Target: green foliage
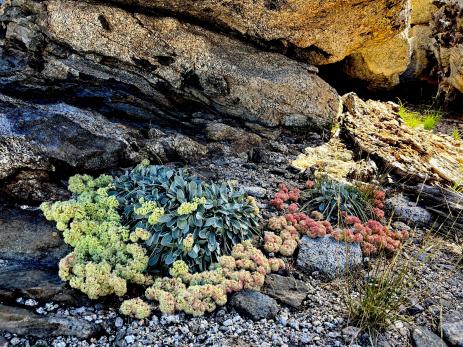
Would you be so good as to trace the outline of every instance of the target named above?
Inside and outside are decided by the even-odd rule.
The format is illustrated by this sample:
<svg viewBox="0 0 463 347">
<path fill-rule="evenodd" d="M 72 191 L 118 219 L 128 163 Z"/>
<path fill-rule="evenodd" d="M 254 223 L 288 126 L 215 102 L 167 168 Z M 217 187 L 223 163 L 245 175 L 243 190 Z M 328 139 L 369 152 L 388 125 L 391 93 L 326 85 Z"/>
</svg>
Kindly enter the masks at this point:
<svg viewBox="0 0 463 347">
<path fill-rule="evenodd" d="M 245 195 L 242 190 L 234 188 L 226 184 L 207 184 L 198 178 L 187 174 L 186 170 L 169 168 L 164 166 L 150 166 L 144 163 L 116 179 L 110 195 L 115 196 L 120 204 L 124 224 L 128 225 L 132 230 L 138 228 L 148 231 L 152 236 L 145 242 L 151 252 L 149 264 L 154 271 L 165 271 L 177 260 L 184 260 L 192 270 L 205 270 L 223 254 L 229 253 L 233 246 L 258 234 L 258 210 L 253 199 Z"/>
<path fill-rule="evenodd" d="M 461 141 L 461 136 L 457 128 L 453 129 L 452 134 L 452 138 L 453 136 L 454 140 L 459 141 Z"/>
<path fill-rule="evenodd" d="M 359 327 L 362 331 L 366 331 L 374 335 L 387 329 L 393 323 L 401 318 L 400 313 L 401 308 L 407 305 L 408 289 L 412 284 L 410 266 L 412 262 L 400 258 L 398 253 L 391 261 L 383 259 L 379 262 L 371 269 L 369 278 L 363 281 L 355 280 L 353 285 L 347 289 L 345 299 L 348 310 L 351 323 Z"/>
<path fill-rule="evenodd" d="M 316 180 L 315 186 L 311 189 L 302 192 L 302 199 L 305 204 L 301 210 L 317 210 L 322 213 L 324 218 L 328 221 L 334 222 L 336 224 L 342 224 L 343 220 L 342 215 L 344 211 L 347 215 L 356 216 L 365 222 L 374 217 L 373 211 L 374 207 L 371 203 L 373 193 L 366 190 L 362 190 L 353 185 L 326 178 Z"/>
<path fill-rule="evenodd" d="M 51 221 L 55 221 L 58 229 L 63 232 L 64 241 L 74 248 L 73 252 L 61 260 L 59 266 L 59 274 L 62 280 L 69 281 L 71 287 L 76 288 L 87 294 L 92 299 L 112 294 L 123 296 L 127 290 L 127 281 L 140 284 L 151 284 L 151 278 L 144 273 L 148 265 L 148 258 L 145 248 L 136 242 L 130 241 L 129 229 L 121 225 L 119 215 L 117 211 L 118 203 L 116 198 L 108 195 L 108 191 L 112 181 L 112 177 L 104 175 L 94 179 L 87 175 L 82 176 L 78 175 L 69 179 L 69 189 L 73 194 L 73 198 L 67 201 L 51 203 L 42 203 L 41 208 L 46 218 Z"/>
<path fill-rule="evenodd" d="M 408 127 L 413 128 L 422 127 L 426 130 L 433 130 L 436 126 L 440 120 L 442 116 L 440 111 L 432 110 L 426 110 L 424 114 L 422 114 L 419 112 L 408 110 L 401 102 L 398 113 Z"/>
</svg>

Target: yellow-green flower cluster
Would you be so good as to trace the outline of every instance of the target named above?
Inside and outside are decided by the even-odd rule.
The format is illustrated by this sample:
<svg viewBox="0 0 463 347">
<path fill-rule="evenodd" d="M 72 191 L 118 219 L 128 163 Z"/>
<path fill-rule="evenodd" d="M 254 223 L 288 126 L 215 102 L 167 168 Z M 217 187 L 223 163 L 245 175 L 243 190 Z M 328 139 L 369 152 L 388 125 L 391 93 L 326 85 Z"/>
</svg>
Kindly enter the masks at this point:
<svg viewBox="0 0 463 347">
<path fill-rule="evenodd" d="M 132 317 L 138 319 L 143 319 L 148 318 L 151 314 L 151 309 L 150 305 L 139 298 L 135 298 L 133 299 L 125 300 L 121 305 L 120 310 L 121 314 Z"/>
<path fill-rule="evenodd" d="M 179 260 L 174 262 L 169 272 L 170 275 L 175 278 L 180 278 L 183 276 L 188 274 L 189 270 L 188 265 L 183 261 Z"/>
<path fill-rule="evenodd" d="M 145 201 L 143 197 L 139 200 L 140 206 L 134 209 L 135 214 L 144 217 L 148 217 L 148 223 L 152 225 L 157 224 L 159 220 L 165 213 L 165 212 L 164 208 L 160 207 L 157 206 L 156 202 L 152 201 Z"/>
<path fill-rule="evenodd" d="M 207 201 L 205 197 L 200 197 L 202 198 L 195 197 L 193 201 L 194 202 L 185 202 L 180 205 L 177 210 L 178 215 L 185 215 L 190 214 L 194 212 L 198 209 L 199 205 L 203 205 L 207 203 Z"/>
<path fill-rule="evenodd" d="M 224 305 L 227 301 L 227 294 L 244 289 L 259 290 L 264 283 L 265 274 L 284 268 L 285 264 L 281 259 L 267 259 L 260 250 L 254 247 L 249 240 L 235 246 L 232 252 L 232 256 L 222 256 L 219 260 L 219 265 L 213 270 L 193 274 L 189 274 L 187 264 L 183 261 L 175 261 L 170 271 L 172 278 L 157 278 L 152 287 L 148 288 L 145 293 L 146 297 L 150 300 L 158 301 L 160 310 L 165 313 L 173 313 L 178 310 L 198 317 L 206 312 L 212 312 L 218 306 Z"/>
<path fill-rule="evenodd" d="M 252 213 L 257 216 L 260 212 L 260 210 L 258 206 L 257 207 L 257 202 L 255 198 L 252 196 L 248 196 L 246 199 L 248 204 L 252 206 L 254 209 Z"/>
<path fill-rule="evenodd" d="M 188 252 L 192 250 L 194 245 L 194 239 L 192 234 L 189 234 L 184 240 L 183 238 L 182 244 L 185 251 Z"/>
<path fill-rule="evenodd" d="M 109 176 L 101 176 L 94 180 L 89 176 L 75 176 L 70 179 L 70 185 L 76 197 L 68 201 L 42 204 L 41 208 L 46 218 L 56 222 L 57 228 L 63 232 L 64 241 L 75 249 L 61 261 L 59 267 L 59 274 L 62 279 L 68 281 L 72 287 L 80 290 L 88 295 L 92 299 L 113 294 L 123 296 L 127 290 L 127 281 L 149 285 L 152 281 L 151 277 L 145 274 L 149 259 L 144 248 L 137 243 L 130 241 L 129 230 L 121 225 L 120 217 L 116 209 L 118 205 L 117 198 L 108 195 L 108 190 L 112 181 Z M 135 236 L 142 240 L 150 236 L 142 229 L 135 231 Z"/>
<path fill-rule="evenodd" d="M 151 237 L 151 233 L 148 231 L 142 228 L 136 228 L 134 232 L 130 233 L 130 240 L 135 243 L 139 241 L 146 241 Z"/>
</svg>

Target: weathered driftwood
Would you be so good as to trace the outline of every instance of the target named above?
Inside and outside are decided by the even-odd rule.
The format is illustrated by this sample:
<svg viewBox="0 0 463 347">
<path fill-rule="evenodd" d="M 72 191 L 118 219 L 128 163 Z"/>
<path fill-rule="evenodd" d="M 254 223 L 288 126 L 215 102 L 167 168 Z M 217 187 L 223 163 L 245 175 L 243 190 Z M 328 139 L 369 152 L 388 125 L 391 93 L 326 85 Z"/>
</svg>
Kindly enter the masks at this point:
<svg viewBox="0 0 463 347">
<path fill-rule="evenodd" d="M 420 183 L 440 183 L 444 185 L 454 185 L 462 182 L 463 172 L 463 143 L 446 136 L 440 136 L 428 131 L 420 129 L 411 129 L 404 124 L 397 112 L 397 104 L 369 100 L 365 102 L 352 93 L 343 96 L 345 112 L 342 117 L 342 134 L 353 142 L 354 146 L 366 156 L 370 157 L 401 177 L 404 181 Z"/>
</svg>

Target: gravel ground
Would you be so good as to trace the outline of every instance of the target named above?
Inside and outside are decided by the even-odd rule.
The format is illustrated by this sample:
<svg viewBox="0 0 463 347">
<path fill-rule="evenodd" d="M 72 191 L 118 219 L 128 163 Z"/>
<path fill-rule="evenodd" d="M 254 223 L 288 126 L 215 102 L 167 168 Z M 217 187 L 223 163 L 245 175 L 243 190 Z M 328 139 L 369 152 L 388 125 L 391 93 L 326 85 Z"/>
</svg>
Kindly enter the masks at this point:
<svg viewBox="0 0 463 347">
<path fill-rule="evenodd" d="M 387 332 L 374 339 L 365 334 L 359 334 L 356 328 L 349 326 L 348 316 L 343 303 L 346 285 L 345 279 L 338 279 L 329 283 L 323 282 L 315 275 L 304 278 L 315 290 L 309 295 L 300 309 L 290 309 L 283 306 L 276 319 L 253 321 L 237 313 L 233 308 L 225 307 L 210 315 L 198 318 L 188 317 L 183 314 L 173 315 L 162 315 L 158 312 L 149 320 L 139 321 L 121 317 L 115 309 L 102 304 L 97 304 L 92 307 L 66 308 L 50 303 L 39 305 L 32 300 L 18 302 L 22 305 L 32 307 L 40 314 L 54 313 L 66 316 L 80 317 L 88 321 L 101 324 L 105 330 L 104 336 L 86 341 L 62 337 L 45 341 L 29 340 L 6 334 L 2 335 L 13 346 L 52 346 L 57 347 L 74 346 L 253 346 L 368 346 L 372 344 L 380 346 L 410 346 L 410 333 L 414 326 L 425 326 L 437 332 L 440 322 L 440 318 L 449 312 L 463 310 L 463 275 L 461 269 L 455 268 L 456 261 L 461 257 L 462 247 L 437 237 L 424 237 L 423 233 L 417 232 L 416 236 L 405 250 L 405 258 L 415 256 L 425 247 L 429 250 L 415 263 L 412 278 L 417 281 L 409 293 L 409 306 L 403 307 L 404 321 L 399 321 L 392 325 Z M 356 341 L 352 342 L 353 335 L 358 337 Z"/>
</svg>

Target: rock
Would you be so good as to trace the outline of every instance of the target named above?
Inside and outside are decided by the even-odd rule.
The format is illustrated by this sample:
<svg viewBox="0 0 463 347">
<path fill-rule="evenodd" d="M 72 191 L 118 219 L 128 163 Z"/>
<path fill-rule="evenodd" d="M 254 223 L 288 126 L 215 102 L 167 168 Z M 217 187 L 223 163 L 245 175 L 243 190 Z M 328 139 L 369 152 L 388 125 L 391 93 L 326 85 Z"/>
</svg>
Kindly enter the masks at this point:
<svg viewBox="0 0 463 347">
<path fill-rule="evenodd" d="M 8 23 L 7 40 L 33 41 L 33 37 L 23 37 L 27 30 L 21 30 L 21 35 L 11 28 L 18 26 L 39 30 L 30 36 L 45 35 L 51 40 L 70 47 L 84 56 L 90 53 L 93 57 L 82 60 L 69 52 L 61 59 L 48 55 L 43 57 L 46 63 L 53 63 L 65 66 L 76 74 L 91 75 L 103 81 L 114 79 L 142 92 L 137 98 L 148 98 L 156 114 L 166 119 L 170 117 L 179 119 L 198 110 L 209 110 L 213 113 L 271 126 L 329 128 L 338 113 L 340 104 L 337 92 L 315 74 L 308 65 L 294 61 L 282 55 L 260 51 L 235 39 L 209 31 L 198 26 L 184 23 L 172 17 L 149 16 L 125 11 L 119 7 L 64 0 L 49 0 L 36 8 L 42 19 L 36 23 L 23 23 L 20 18 L 14 18 L 15 23 Z M 134 72 L 144 77 L 132 76 Z"/>
<path fill-rule="evenodd" d="M 230 301 L 231 306 L 235 308 L 239 312 L 249 317 L 254 320 L 266 319 L 270 319 L 276 316 L 279 310 L 279 307 L 276 301 L 268 296 L 259 292 L 248 290 L 244 290 L 233 295 Z"/>
<path fill-rule="evenodd" d="M 405 223 L 420 226 L 429 226 L 432 222 L 433 218 L 431 213 L 424 208 L 419 206 L 415 203 L 410 201 L 408 198 L 403 195 L 397 195 L 390 197 L 385 200 L 385 206 L 389 213 L 396 219 Z"/>
<path fill-rule="evenodd" d="M 40 201 L 68 195 L 62 190 L 53 189 L 53 185 L 46 182 L 59 165 L 62 171 L 66 169 L 91 171 L 111 168 L 116 166 L 123 161 L 135 161 L 130 150 L 132 138 L 124 128 L 115 124 L 98 114 L 80 109 L 63 103 L 45 105 L 26 102 L 8 97 L 0 94 L 0 122 L 1 126 L 0 137 L 0 179 L 10 178 L 6 185 L 0 189 L 12 197 L 25 200 Z"/>
<path fill-rule="evenodd" d="M 238 153 L 246 152 L 251 150 L 261 144 L 262 140 L 261 136 L 245 130 L 227 125 L 222 123 L 212 123 L 207 125 L 206 130 L 208 139 L 212 141 L 226 141 L 232 144 L 233 152 Z"/>
<path fill-rule="evenodd" d="M 416 25 L 411 28 L 409 33 L 410 37 L 411 51 L 412 51 L 411 60 L 406 72 L 402 76 L 403 79 L 408 79 L 412 81 L 418 78 L 425 79 L 429 79 L 430 75 L 429 74 L 432 67 L 432 62 L 430 57 L 432 57 L 432 31 L 430 25 Z"/>
<path fill-rule="evenodd" d="M 60 259 L 66 255 L 69 251 L 58 232 L 53 225 L 44 219 L 39 211 L 30 211 L 1 206 L 0 211 L 0 259 L 8 262 L 0 272 L 0 301 L 14 301 L 17 296 L 32 298 L 37 300 L 62 302 L 69 304 L 75 304 L 80 302 L 84 299 L 74 291 L 70 289 L 59 279 L 57 266 Z"/>
<path fill-rule="evenodd" d="M 445 339 L 450 345 L 458 347 L 463 347 L 463 316 L 461 312 L 455 311 L 451 312 L 444 316 L 441 326 L 443 333 Z"/>
<path fill-rule="evenodd" d="M 255 186 L 246 186 L 242 188 L 244 189 L 244 190 L 248 195 L 253 196 L 259 198 L 263 198 L 266 196 L 267 192 L 268 191 L 264 188 L 259 187 Z"/>
<path fill-rule="evenodd" d="M 85 322 L 87 321 L 68 317 L 62 317 L 51 314 L 45 316 L 41 316 L 33 313 L 26 309 L 2 305 L 0 303 L 0 331 L 6 331 L 14 334 L 32 336 L 40 338 L 47 338 L 53 336 L 74 336 L 81 339 L 86 339 L 96 335 L 102 331 L 102 327 L 98 324 Z"/>
<path fill-rule="evenodd" d="M 388 168 L 393 173 L 405 178 L 410 182 L 440 182 L 453 185 L 461 181 L 461 165 L 463 165 L 463 145 L 446 136 L 439 136 L 423 129 L 412 129 L 407 127 L 397 113 L 397 105 L 390 103 L 384 103 L 372 100 L 364 101 L 359 98 L 352 92 L 343 96 L 345 111 L 342 117 L 342 133 L 353 142 L 356 149 L 374 159 L 376 163 Z"/>
<path fill-rule="evenodd" d="M 351 343 L 360 337 L 361 330 L 358 328 L 354 326 L 348 326 L 342 329 L 342 335 L 345 341 L 349 343 Z"/>
<path fill-rule="evenodd" d="M 114 3 L 136 5 L 166 11 L 195 18 L 201 22 L 210 23 L 265 43 L 278 44 L 284 48 L 295 51 L 313 64 L 325 64 L 339 61 L 362 48 L 377 43 L 385 42 L 404 30 L 408 21 L 407 2 L 402 0 L 395 0 L 388 3 L 373 1 L 365 1 L 357 2 L 353 0 L 343 1 L 318 2 L 289 0 L 268 0 L 262 1 L 240 0 L 234 1 L 232 5 L 225 2 L 214 0 L 197 1 L 167 0 L 156 1 L 144 0 L 110 0 Z"/>
<path fill-rule="evenodd" d="M 463 66 L 462 62 L 463 52 L 463 35 L 461 34 L 463 29 L 463 4 L 460 0 L 437 1 L 435 4 L 440 8 L 435 11 L 431 22 L 433 49 L 434 56 L 437 60 L 440 80 L 440 89 L 450 95 L 454 89 L 458 91 L 463 94 Z"/>
<path fill-rule="evenodd" d="M 46 221 L 42 216 L 40 211 L 22 210 L 5 206 L 0 206 L 0 258 L 5 260 L 16 261 L 23 263 L 30 262 L 36 265 L 40 264 L 50 267 L 56 267 L 59 260 L 66 255 L 69 251 L 58 232 L 52 223 Z"/>
<path fill-rule="evenodd" d="M 2 269 L 0 276 L 0 300 L 12 302 L 16 297 L 26 297 L 44 301 L 52 301 L 72 305 L 88 302 L 82 295 L 66 286 L 66 283 L 62 281 L 58 276 L 57 269 L 53 268 L 33 268 L 26 264 L 10 265 Z"/>
<path fill-rule="evenodd" d="M 279 301 L 283 303 L 296 308 L 302 305 L 303 302 L 309 293 L 313 288 L 308 284 L 302 281 L 295 279 L 292 277 L 286 277 L 276 274 L 270 274 L 266 276 L 266 277 L 264 286 L 262 292 Z"/>
<path fill-rule="evenodd" d="M 344 72 L 351 77 L 363 80 L 368 82 L 368 88 L 372 90 L 385 89 L 390 89 L 400 83 L 400 76 L 407 68 L 410 62 L 411 50 L 410 41 L 408 37 L 408 31 L 405 31 L 386 41 L 363 48 L 346 59 L 344 63 Z"/>
<path fill-rule="evenodd" d="M 450 84 L 462 93 L 463 93 L 463 43 L 451 48 L 449 54 L 449 65 L 450 71 L 449 80 Z"/>
<path fill-rule="evenodd" d="M 411 24 L 414 25 L 423 24 L 428 25 L 432 18 L 432 14 L 437 11 L 437 7 L 434 5 L 432 0 L 411 0 Z"/>
<path fill-rule="evenodd" d="M 412 332 L 411 336 L 413 343 L 414 347 L 446 347 L 447 345 L 441 338 L 425 327 L 416 327 Z"/>
<path fill-rule="evenodd" d="M 309 274 L 314 271 L 318 271 L 325 277 L 332 279 L 346 273 L 346 269 L 351 272 L 362 265 L 362 253 L 359 244 L 351 244 L 337 241 L 330 237 L 316 238 L 311 238 L 305 235 L 301 240 L 299 246 L 299 253 L 297 259 L 297 266 L 303 271 Z"/>
</svg>

